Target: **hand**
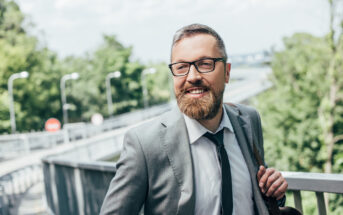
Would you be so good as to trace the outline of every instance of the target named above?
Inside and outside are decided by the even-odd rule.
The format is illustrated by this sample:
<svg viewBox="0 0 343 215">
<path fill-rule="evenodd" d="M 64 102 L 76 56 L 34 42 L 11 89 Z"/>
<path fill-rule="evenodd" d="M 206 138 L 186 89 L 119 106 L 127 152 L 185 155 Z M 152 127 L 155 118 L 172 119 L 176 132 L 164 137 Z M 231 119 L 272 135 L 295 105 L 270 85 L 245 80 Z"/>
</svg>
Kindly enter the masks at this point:
<svg viewBox="0 0 343 215">
<path fill-rule="evenodd" d="M 267 170 L 264 166 L 260 166 L 259 170 L 257 174 L 257 178 L 259 183 L 259 185 L 261 192 L 265 194 L 268 197 L 273 197 L 277 199 L 278 200 L 282 198 L 284 196 L 288 186 L 288 184 L 280 172 L 272 168 L 267 168 Z"/>
</svg>

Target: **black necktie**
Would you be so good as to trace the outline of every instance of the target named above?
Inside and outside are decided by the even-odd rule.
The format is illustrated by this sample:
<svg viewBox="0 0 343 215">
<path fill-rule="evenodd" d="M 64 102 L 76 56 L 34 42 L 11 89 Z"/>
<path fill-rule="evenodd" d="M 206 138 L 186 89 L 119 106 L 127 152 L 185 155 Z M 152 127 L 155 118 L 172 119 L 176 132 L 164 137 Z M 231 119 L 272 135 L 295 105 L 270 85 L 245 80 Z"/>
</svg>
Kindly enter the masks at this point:
<svg viewBox="0 0 343 215">
<path fill-rule="evenodd" d="M 216 146 L 217 150 L 217 154 L 221 165 L 222 175 L 222 213 L 220 214 L 227 215 L 231 215 L 233 210 L 232 186 L 231 176 L 230 165 L 229 161 L 223 142 L 223 129 L 216 133 L 217 134 L 212 134 L 207 132 L 204 136 L 206 137 L 213 142 Z"/>
</svg>

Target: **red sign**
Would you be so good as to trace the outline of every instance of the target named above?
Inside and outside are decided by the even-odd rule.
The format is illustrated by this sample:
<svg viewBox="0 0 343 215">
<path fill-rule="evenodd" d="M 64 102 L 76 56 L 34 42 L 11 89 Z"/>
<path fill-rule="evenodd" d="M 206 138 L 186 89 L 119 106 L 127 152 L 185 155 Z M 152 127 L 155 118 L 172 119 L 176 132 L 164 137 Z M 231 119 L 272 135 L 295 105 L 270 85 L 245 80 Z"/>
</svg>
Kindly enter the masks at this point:
<svg viewBox="0 0 343 215">
<path fill-rule="evenodd" d="M 54 118 L 50 118 L 46 121 L 45 126 L 45 130 L 49 132 L 54 132 L 60 130 L 61 126 L 61 124 L 58 119 Z"/>
</svg>

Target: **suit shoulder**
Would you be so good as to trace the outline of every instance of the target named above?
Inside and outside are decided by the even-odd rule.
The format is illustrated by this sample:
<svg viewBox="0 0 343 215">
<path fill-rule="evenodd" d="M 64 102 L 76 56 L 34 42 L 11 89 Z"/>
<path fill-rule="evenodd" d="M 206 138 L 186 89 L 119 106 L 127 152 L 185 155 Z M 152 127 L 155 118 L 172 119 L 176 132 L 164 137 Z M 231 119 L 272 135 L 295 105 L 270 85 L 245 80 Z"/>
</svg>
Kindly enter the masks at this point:
<svg viewBox="0 0 343 215">
<path fill-rule="evenodd" d="M 258 111 L 253 107 L 246 105 L 236 103 L 234 104 L 227 104 L 231 107 L 235 109 L 236 109 L 241 112 L 249 115 L 253 115 L 257 114 L 258 116 Z"/>
<path fill-rule="evenodd" d="M 137 137 L 138 138 L 140 142 L 150 142 L 155 140 L 158 138 L 159 132 L 164 127 L 162 123 L 161 123 L 168 115 L 170 111 L 167 112 L 148 121 L 139 124 L 139 125 L 132 128 L 127 131 L 125 135 L 133 135 Z"/>
<path fill-rule="evenodd" d="M 127 133 L 131 133 L 132 132 L 140 134 L 140 133 L 145 132 L 143 133 L 156 130 L 160 125 L 159 120 L 155 118 L 145 122 L 141 123 L 138 125 L 128 130 Z"/>
</svg>

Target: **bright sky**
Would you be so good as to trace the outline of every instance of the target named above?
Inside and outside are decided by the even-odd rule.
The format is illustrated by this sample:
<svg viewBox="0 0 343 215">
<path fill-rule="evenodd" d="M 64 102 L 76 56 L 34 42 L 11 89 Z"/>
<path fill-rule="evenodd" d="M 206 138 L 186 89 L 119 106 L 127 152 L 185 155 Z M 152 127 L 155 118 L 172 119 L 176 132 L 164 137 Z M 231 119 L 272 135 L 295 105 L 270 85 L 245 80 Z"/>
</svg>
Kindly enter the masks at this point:
<svg viewBox="0 0 343 215">
<path fill-rule="evenodd" d="M 207 24 L 216 30 L 223 38 L 226 44 L 229 55 L 240 54 L 269 50 L 274 46 L 280 49 L 282 42 L 282 38 L 291 35 L 295 32 L 307 32 L 320 36 L 328 32 L 329 17 L 327 0 L 96 0 L 17 0 L 22 10 L 36 26 L 33 33 L 38 36 L 43 43 L 63 57 L 70 55 L 81 55 L 88 51 L 94 50 L 102 41 L 102 34 L 115 34 L 121 43 L 133 46 L 134 58 L 144 62 L 169 61 L 170 46 L 174 32 L 184 25 L 195 23 Z"/>
</svg>

